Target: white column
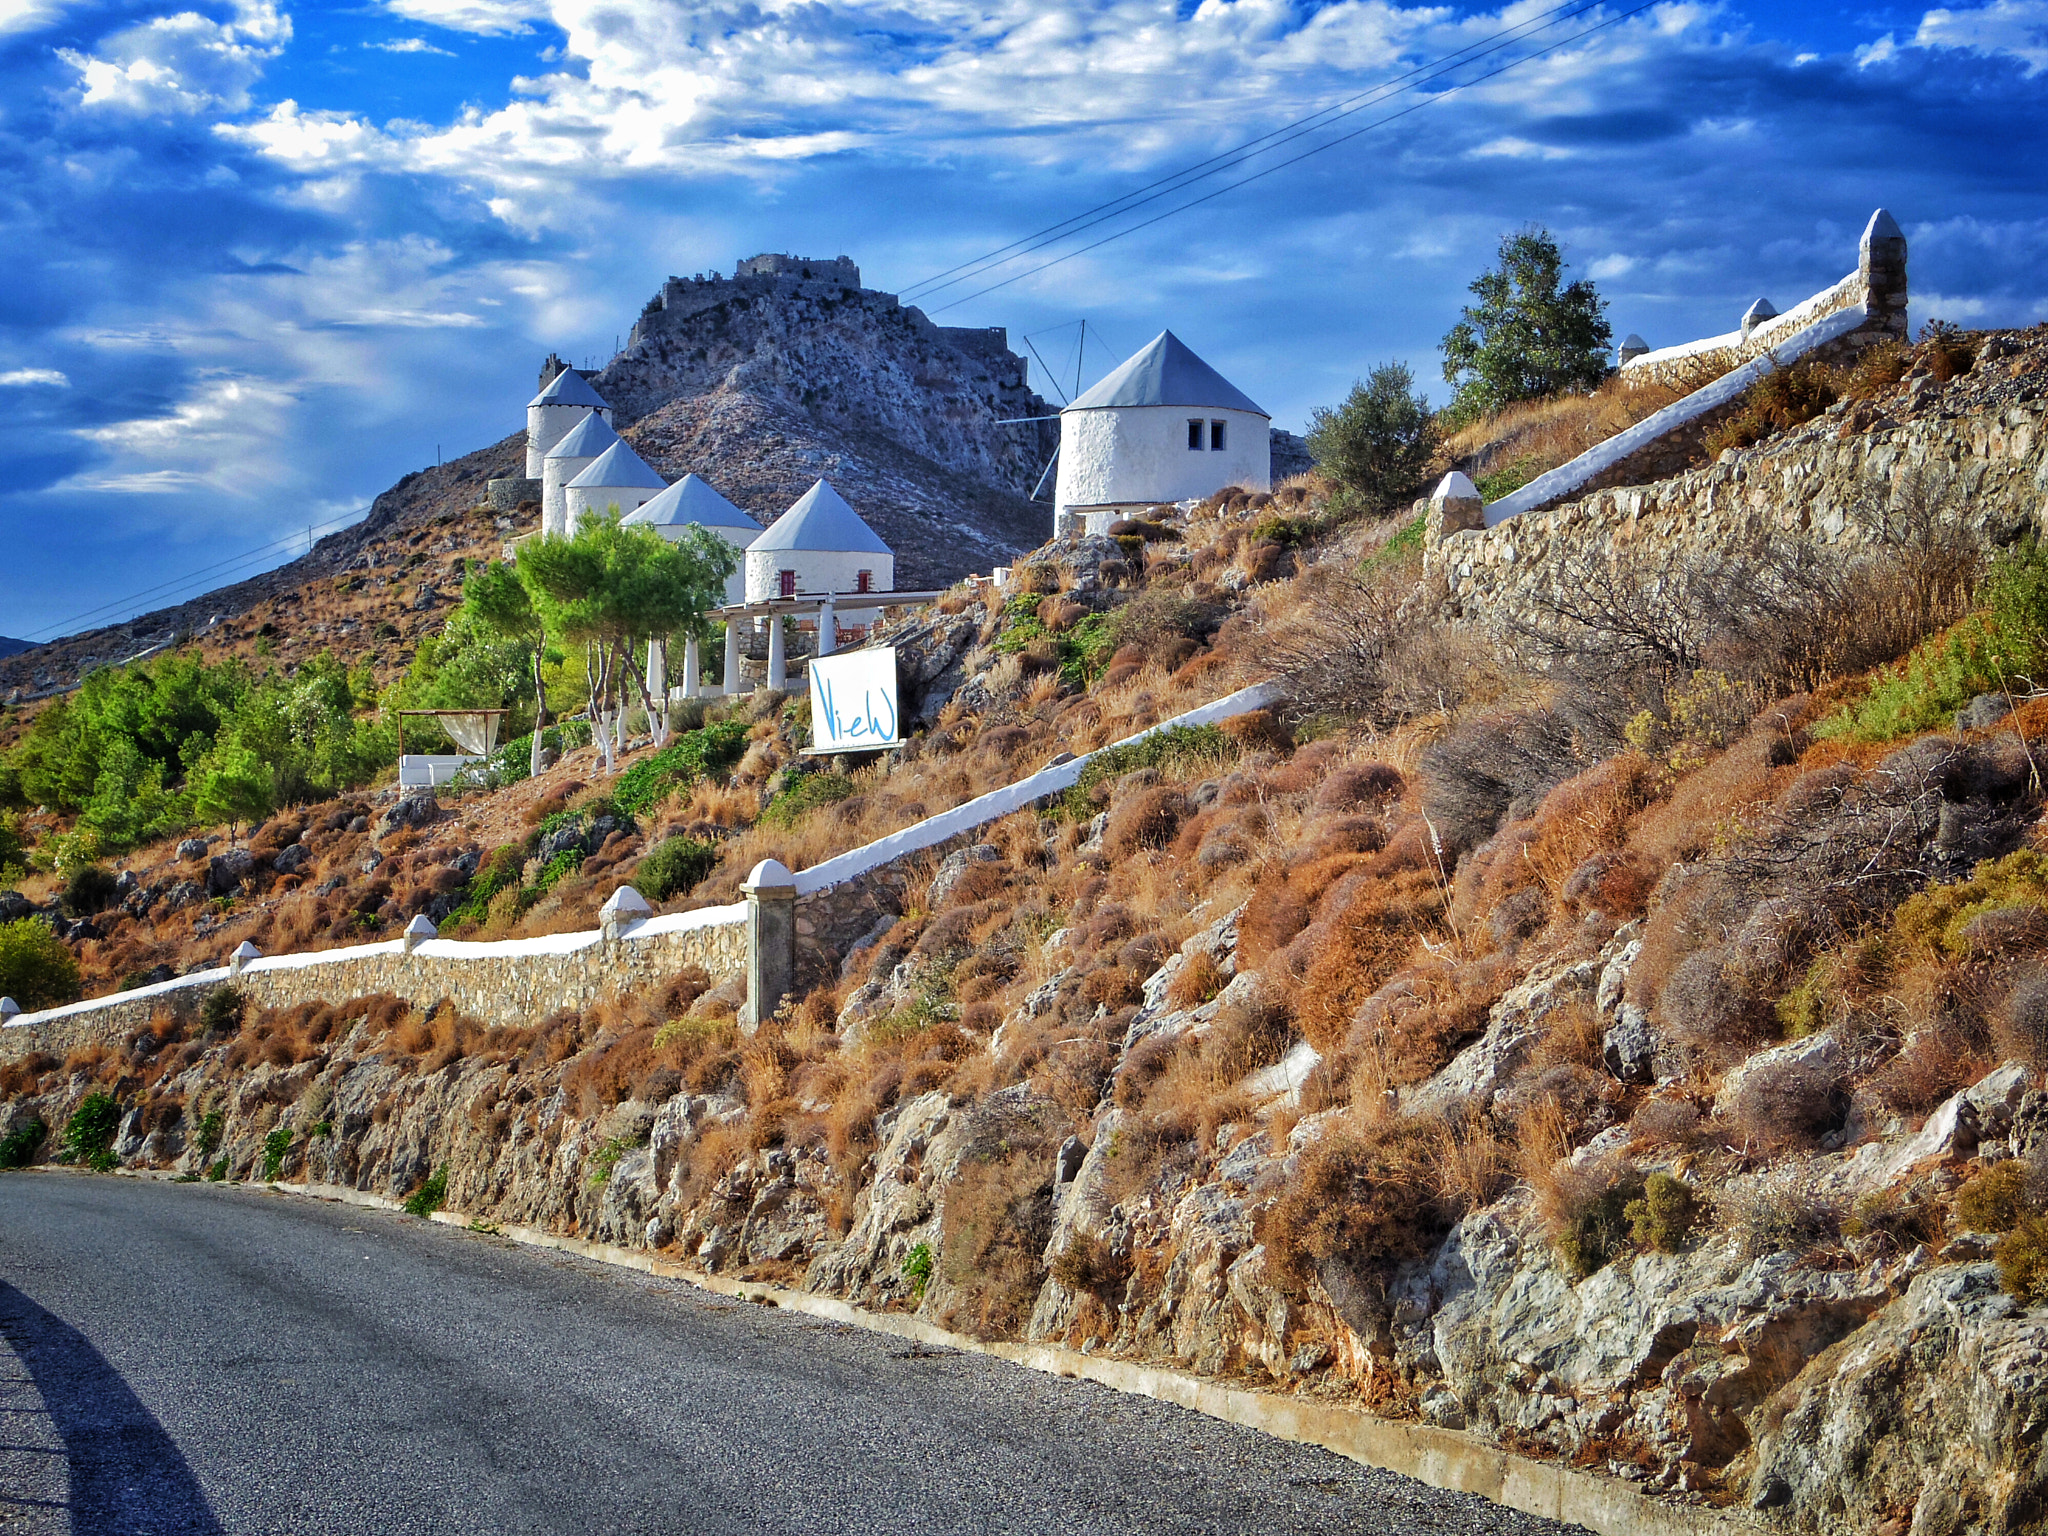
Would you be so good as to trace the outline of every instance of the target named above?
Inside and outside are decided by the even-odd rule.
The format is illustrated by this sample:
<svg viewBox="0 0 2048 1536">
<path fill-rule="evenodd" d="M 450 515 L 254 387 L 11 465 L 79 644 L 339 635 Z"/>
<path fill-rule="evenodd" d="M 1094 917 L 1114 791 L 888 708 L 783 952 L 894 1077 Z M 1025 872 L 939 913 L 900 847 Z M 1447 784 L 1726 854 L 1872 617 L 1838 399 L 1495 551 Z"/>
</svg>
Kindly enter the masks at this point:
<svg viewBox="0 0 2048 1536">
<path fill-rule="evenodd" d="M 784 619 L 780 614 L 769 618 L 769 646 L 767 688 L 771 691 L 783 691 L 787 685 Z"/>
<path fill-rule="evenodd" d="M 724 692 L 727 697 L 734 696 L 742 691 L 740 676 L 740 643 L 738 631 L 739 621 L 738 617 L 729 617 L 726 632 L 724 658 Z"/>
<path fill-rule="evenodd" d="M 694 632 L 686 636 L 684 661 L 685 675 L 683 682 L 684 698 L 698 698 L 702 695 L 700 646 L 698 637 Z"/>
<path fill-rule="evenodd" d="M 818 636 L 816 652 L 819 656 L 831 655 L 836 649 L 836 617 L 832 599 L 829 593 L 823 601 L 818 617 Z"/>
</svg>

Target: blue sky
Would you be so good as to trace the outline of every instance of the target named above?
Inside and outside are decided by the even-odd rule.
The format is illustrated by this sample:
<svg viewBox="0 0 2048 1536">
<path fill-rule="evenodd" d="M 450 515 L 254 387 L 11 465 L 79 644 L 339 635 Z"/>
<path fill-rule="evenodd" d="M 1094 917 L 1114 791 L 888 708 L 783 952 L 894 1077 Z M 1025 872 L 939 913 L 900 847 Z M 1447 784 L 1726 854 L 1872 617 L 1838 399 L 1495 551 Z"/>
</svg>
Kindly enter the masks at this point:
<svg viewBox="0 0 2048 1536">
<path fill-rule="evenodd" d="M 942 323 L 1010 326 L 1066 369 L 1080 316 L 1092 336 L 1085 383 L 1168 325 L 1290 427 L 1379 361 L 1402 357 L 1441 398 L 1436 345 L 1503 231 L 1543 223 L 1608 296 L 1615 328 L 1662 344 L 1726 329 L 1759 294 L 1784 307 L 1847 272 L 1872 208 L 1890 206 L 1909 233 L 1916 317 L 2002 325 L 2048 320 L 2048 0 L 1949 7 L 1618 3 L 1546 26 L 1556 4 L 1418 6 L 1358 0 L 366 0 L 359 4 L 0 1 L 0 607 L 0 633 L 41 638 L 159 606 L 256 567 L 221 563 L 352 516 L 404 472 L 517 428 L 545 351 L 601 361 L 665 274 L 722 269 L 762 249 L 855 257 L 869 285 L 896 290 L 1512 27 L 1529 39 L 1493 61 L 1560 46 L 1337 147 L 1135 234 L 977 298 L 970 282 L 924 301 Z"/>
</svg>

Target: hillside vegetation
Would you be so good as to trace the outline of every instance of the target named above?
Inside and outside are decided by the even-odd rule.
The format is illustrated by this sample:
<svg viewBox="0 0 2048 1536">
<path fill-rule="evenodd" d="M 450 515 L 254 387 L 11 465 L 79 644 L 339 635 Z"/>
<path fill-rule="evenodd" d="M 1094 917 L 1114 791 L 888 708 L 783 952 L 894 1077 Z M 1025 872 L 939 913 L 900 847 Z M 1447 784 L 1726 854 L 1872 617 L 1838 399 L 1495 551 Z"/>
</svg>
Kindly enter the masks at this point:
<svg viewBox="0 0 2048 1536">
<path fill-rule="evenodd" d="M 1033 552 L 1003 590 L 963 588 L 899 627 L 915 734 L 884 763 L 809 760 L 803 699 L 757 694 L 680 717 L 674 743 L 633 745 L 610 777 L 571 733 L 543 774 L 415 816 L 370 791 L 289 807 L 256 832 L 229 887 L 195 903 L 172 895 L 217 867 L 145 846 L 72 945 L 88 984 L 212 957 L 247 935 L 268 952 L 349 941 L 428 911 L 452 934 L 494 936 L 593 926 L 596 904 L 628 881 L 674 908 L 727 899 L 760 857 L 803 867 L 1270 675 L 1287 705 L 1104 755 L 1071 793 L 913 863 L 899 902 L 754 1035 L 738 1030 L 736 987 L 687 970 L 622 1003 L 486 1030 L 449 1007 L 380 996 L 261 1011 L 217 991 L 198 1018 L 164 1015 L 126 1039 L 0 1067 L 0 1136 L 17 1162 L 60 1155 L 63 1129 L 97 1092 L 120 1109 L 108 1158 L 213 1177 L 331 1180 L 669 1253 L 704 1268 L 786 1280 L 989 1337 L 1046 1339 L 1362 1403 L 1704 1502 L 1746 1504 L 1810 1530 L 2023 1530 L 2048 1483 L 2036 1446 L 2048 1325 L 2048 836 L 2042 826 L 2048 551 L 1975 541 L 1934 482 L 1872 485 L 1870 538 L 1852 546 L 1781 537 L 1661 564 L 1592 561 L 1549 607 L 1497 624 L 1445 620 L 1404 511 L 1365 517 L 1329 484 L 1306 480 L 1268 496 L 1237 491 Z M 1937 336 L 1819 409 L 1844 432 L 1885 431 L 1883 411 L 1969 409 L 1982 337 Z M 1999 337 L 1998 379 L 2033 379 L 2048 336 Z M 75 831 L 71 814 L 26 817 L 31 855 Z"/>
</svg>

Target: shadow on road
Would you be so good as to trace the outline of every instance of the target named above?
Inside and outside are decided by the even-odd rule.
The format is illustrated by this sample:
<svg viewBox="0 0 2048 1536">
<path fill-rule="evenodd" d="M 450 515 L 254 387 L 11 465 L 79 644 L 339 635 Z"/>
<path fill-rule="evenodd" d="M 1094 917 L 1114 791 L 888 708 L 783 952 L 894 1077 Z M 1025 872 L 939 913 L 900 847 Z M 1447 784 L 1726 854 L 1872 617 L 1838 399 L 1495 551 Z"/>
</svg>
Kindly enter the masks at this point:
<svg viewBox="0 0 2048 1536">
<path fill-rule="evenodd" d="M 73 1536 L 218 1536 L 222 1528 L 178 1447 L 117 1371 L 79 1331 L 0 1280 L 0 1329 L 31 1375 L 65 1449 L 69 1475 L 69 1504 Z"/>
</svg>

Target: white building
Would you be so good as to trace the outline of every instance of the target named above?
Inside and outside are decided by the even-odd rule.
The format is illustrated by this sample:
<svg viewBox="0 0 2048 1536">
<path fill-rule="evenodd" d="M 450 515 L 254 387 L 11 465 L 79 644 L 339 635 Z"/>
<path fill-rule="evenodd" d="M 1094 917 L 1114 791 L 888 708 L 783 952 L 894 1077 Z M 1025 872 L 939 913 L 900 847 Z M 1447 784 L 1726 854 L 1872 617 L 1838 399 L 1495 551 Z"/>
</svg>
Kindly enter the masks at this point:
<svg viewBox="0 0 2048 1536">
<path fill-rule="evenodd" d="M 745 599 L 749 602 L 803 595 L 893 591 L 894 559 L 892 551 L 829 484 L 821 479 L 748 547 L 745 557 Z M 843 624 L 871 623 L 875 610 L 844 610 L 838 616 Z"/>
<path fill-rule="evenodd" d="M 526 478 L 542 479 L 546 455 L 584 418 L 596 413 L 607 426 L 613 421 L 613 410 L 577 371 L 565 368 L 530 402 L 527 411 L 527 435 Z"/>
<path fill-rule="evenodd" d="M 566 492 L 567 484 L 597 461 L 619 438 L 599 414 L 591 411 L 550 449 L 543 461 L 542 480 L 542 532 L 544 536 L 565 536 L 569 531 Z"/>
<path fill-rule="evenodd" d="M 661 476 L 643 461 L 623 439 L 617 440 L 564 487 L 567 529 L 571 532 L 588 516 L 602 515 L 615 506 L 622 513 L 632 512 L 668 488 Z"/>
<path fill-rule="evenodd" d="M 650 527 L 669 542 L 678 542 L 690 526 L 701 527 L 723 539 L 739 557 L 739 563 L 727 581 L 726 602 L 739 603 L 746 599 L 745 551 L 763 532 L 760 524 L 692 472 L 621 519 L 623 525 Z"/>
<path fill-rule="evenodd" d="M 1270 416 L 1197 356 L 1168 330 L 1062 411 L 1055 498 L 1055 533 L 1102 529 L 1110 522 L 1153 505 L 1203 497 L 1234 484 L 1258 491 L 1271 489 Z"/>
</svg>

